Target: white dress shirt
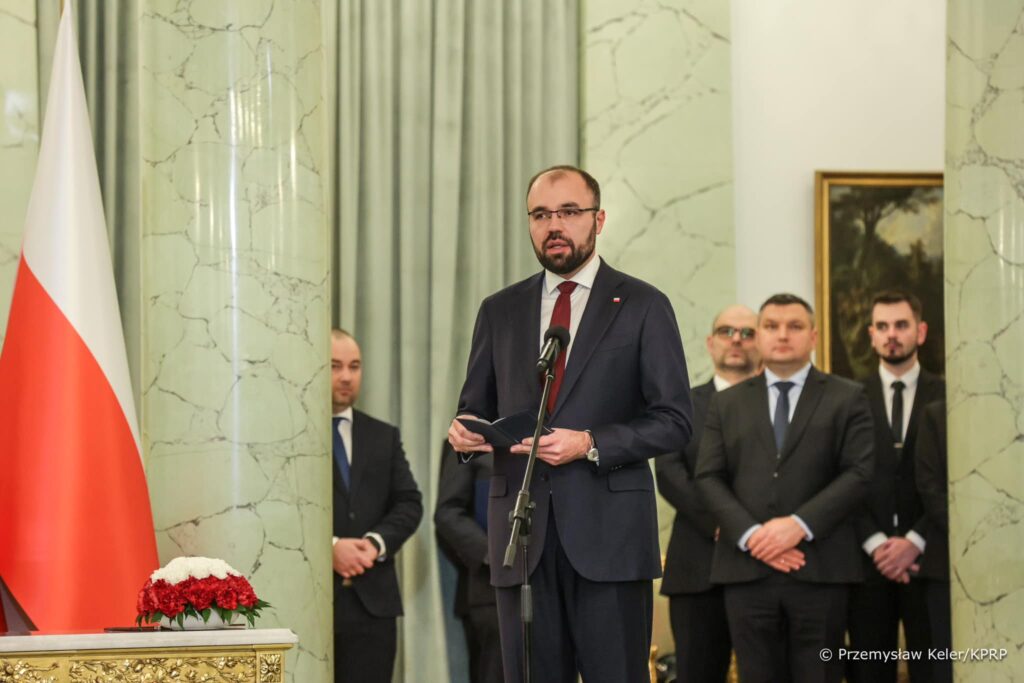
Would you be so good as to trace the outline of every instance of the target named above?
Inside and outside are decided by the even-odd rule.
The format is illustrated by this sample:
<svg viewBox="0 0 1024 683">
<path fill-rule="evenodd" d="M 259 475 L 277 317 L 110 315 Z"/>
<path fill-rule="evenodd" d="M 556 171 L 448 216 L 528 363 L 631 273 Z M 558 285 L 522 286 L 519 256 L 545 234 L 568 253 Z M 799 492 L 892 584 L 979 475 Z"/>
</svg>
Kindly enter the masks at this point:
<svg viewBox="0 0 1024 683">
<path fill-rule="evenodd" d="M 811 363 L 807 363 L 804 367 L 788 378 L 781 378 L 769 369 L 765 368 L 764 373 L 768 388 L 769 418 L 770 423 L 774 423 L 774 415 L 780 393 L 779 389 L 774 385 L 780 381 L 792 382 L 793 386 L 788 390 L 789 408 L 788 422 L 792 421 L 799 398 L 810 371 Z M 747 543 L 749 539 L 762 525 L 756 523 L 744 533 L 739 540 L 738 546 L 745 553 L 748 549 Z M 807 524 L 796 514 L 790 516 L 800 525 L 808 541 L 813 540 L 813 533 Z"/>
<path fill-rule="evenodd" d="M 921 369 L 920 363 L 915 362 L 913 367 L 901 376 L 897 376 L 880 363 L 879 368 L 879 374 L 882 386 L 886 412 L 891 426 L 892 419 L 892 408 L 894 392 L 892 384 L 897 381 L 902 381 L 905 386 L 902 393 L 903 399 L 903 422 L 901 432 L 905 437 L 908 428 Z"/>
<path fill-rule="evenodd" d="M 555 303 L 559 295 L 558 285 L 567 281 L 576 282 L 577 286 L 570 296 L 570 341 L 566 351 L 566 365 L 568 366 L 569 356 L 573 347 L 582 317 L 590 295 L 597 272 L 601 265 L 596 250 L 583 268 L 572 277 L 567 279 L 546 269 L 542 288 L 540 314 L 540 336 L 538 340 L 538 353 L 543 347 L 545 334 L 550 325 Z"/>
<path fill-rule="evenodd" d="M 901 376 L 897 376 L 880 363 L 879 370 L 886 413 L 890 427 L 892 422 L 892 409 L 894 390 L 892 386 L 893 382 L 902 381 L 905 385 L 902 393 L 903 399 L 903 423 L 901 433 L 905 438 L 909 425 L 921 368 L 920 363 L 916 362 L 912 368 Z M 888 539 L 887 535 L 881 532 L 875 532 L 861 546 L 869 556 Z M 926 546 L 926 540 L 913 530 L 909 530 L 904 538 L 910 541 L 923 553 Z M 893 526 L 898 526 L 899 522 L 898 518 L 894 515 Z M 903 453 L 901 457 L 913 457 L 908 453 Z"/>
<path fill-rule="evenodd" d="M 713 382 L 716 393 L 728 388 L 732 386 L 732 383 L 717 374 L 713 375 Z"/>
<path fill-rule="evenodd" d="M 338 424 L 337 429 L 342 439 L 345 448 L 346 456 L 351 468 L 352 458 L 352 430 L 353 410 L 351 406 L 338 413 L 333 414 L 334 418 L 341 418 Z M 372 538 L 379 544 L 380 552 L 377 561 L 382 563 L 386 558 L 386 545 L 382 536 L 375 532 L 367 532 L 362 538 Z M 332 545 L 338 543 L 339 537 L 333 536 Z"/>
</svg>

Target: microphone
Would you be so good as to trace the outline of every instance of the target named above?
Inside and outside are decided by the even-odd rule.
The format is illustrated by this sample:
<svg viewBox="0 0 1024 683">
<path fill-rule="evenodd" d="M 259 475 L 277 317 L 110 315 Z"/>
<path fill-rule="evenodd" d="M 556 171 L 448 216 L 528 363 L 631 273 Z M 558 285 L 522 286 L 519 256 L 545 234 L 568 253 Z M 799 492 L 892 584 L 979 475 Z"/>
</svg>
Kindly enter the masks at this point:
<svg viewBox="0 0 1024 683">
<path fill-rule="evenodd" d="M 552 326 L 545 332 L 544 339 L 545 343 L 539 359 L 537 363 L 537 370 L 542 372 L 546 371 L 553 366 L 561 350 L 567 348 L 570 340 L 570 333 L 564 326 Z"/>
</svg>

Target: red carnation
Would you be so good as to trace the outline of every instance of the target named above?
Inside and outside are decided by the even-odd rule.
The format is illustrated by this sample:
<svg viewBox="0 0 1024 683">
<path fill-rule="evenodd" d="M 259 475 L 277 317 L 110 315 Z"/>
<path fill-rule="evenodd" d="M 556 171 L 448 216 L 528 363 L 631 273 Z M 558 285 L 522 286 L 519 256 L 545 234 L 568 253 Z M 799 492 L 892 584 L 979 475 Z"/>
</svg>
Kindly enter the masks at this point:
<svg viewBox="0 0 1024 683">
<path fill-rule="evenodd" d="M 221 609 L 234 610 L 238 608 L 238 593 L 232 587 L 225 587 L 218 591 L 216 600 L 217 604 Z"/>
</svg>

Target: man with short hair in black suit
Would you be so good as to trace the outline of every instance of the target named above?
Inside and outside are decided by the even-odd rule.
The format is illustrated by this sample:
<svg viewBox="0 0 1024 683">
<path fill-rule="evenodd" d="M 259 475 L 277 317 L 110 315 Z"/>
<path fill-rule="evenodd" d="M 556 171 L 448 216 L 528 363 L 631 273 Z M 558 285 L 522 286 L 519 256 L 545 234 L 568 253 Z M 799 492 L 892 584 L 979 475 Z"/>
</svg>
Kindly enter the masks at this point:
<svg viewBox="0 0 1024 683">
<path fill-rule="evenodd" d="M 716 393 L 755 375 L 760 370 L 760 358 L 755 342 L 757 315 L 746 306 L 734 305 L 724 309 L 715 318 L 705 344 L 715 369 L 712 379 L 690 391 L 693 407 L 693 436 L 685 450 L 660 456 L 656 461 L 658 490 L 677 510 L 667 551 L 660 593 L 669 597 L 670 620 L 676 648 L 677 679 L 679 683 L 724 682 L 727 677 L 732 647 L 729 634 L 722 587 L 711 584 L 710 577 L 717 524 L 697 491 L 694 475 L 701 434 L 711 397 Z"/>
<path fill-rule="evenodd" d="M 463 623 L 469 657 L 471 683 L 503 683 L 499 629 L 495 590 L 490 584 L 490 570 L 487 552 L 487 501 L 489 484 L 493 471 L 493 455 L 483 454 L 464 464 L 459 462 L 447 440 L 444 444 L 434 521 L 439 544 L 458 569 L 454 611 Z"/>
<path fill-rule="evenodd" d="M 518 552 L 513 569 L 502 567 L 510 518 L 533 439 L 528 438 L 510 448 L 495 448 L 459 422 L 459 418 L 493 420 L 525 411 L 538 412 L 543 386 L 535 369 L 545 330 L 551 325 L 568 328 L 571 341 L 554 362 L 555 385 L 546 408 L 549 432 L 540 438 L 530 498 L 534 504 L 529 556 L 533 602 L 532 672 L 535 683 L 575 683 L 579 674 L 589 683 L 640 683 L 649 681 L 648 663 L 653 613 L 653 579 L 661 574 L 654 481 L 647 459 L 685 447 L 691 432 L 690 402 L 685 359 L 675 315 L 666 296 L 650 285 L 611 268 L 595 253 L 596 239 L 606 223 L 597 180 L 581 169 L 562 165 L 541 171 L 527 186 L 527 212 L 530 238 L 544 271 L 489 296 L 480 306 L 457 416 L 449 428 L 449 441 L 460 454 L 494 452 L 488 515 L 491 580 L 496 588 L 506 682 L 517 683 L 523 679 L 523 648 L 519 606 L 524 553 Z"/>
<path fill-rule="evenodd" d="M 333 532 L 335 683 L 388 683 L 392 678 L 397 643 L 396 618 L 403 613 L 394 556 L 419 525 L 422 515 L 421 495 L 408 465 L 397 428 L 352 408 L 361 388 L 362 364 L 360 348 L 350 333 L 334 328 L 331 338 L 333 433 Z"/>
<path fill-rule="evenodd" d="M 790 293 L 771 296 L 760 309 L 756 339 L 765 367 L 764 373 L 712 396 L 698 458 L 697 481 L 720 528 L 712 566 L 711 581 L 725 585 L 726 612 L 743 683 L 791 681 L 795 683 L 839 683 L 843 674 L 837 661 L 845 629 L 848 584 L 863 578 L 853 520 L 866 494 L 873 467 L 872 421 L 863 389 L 856 383 L 817 371 L 809 362 L 817 338 L 811 306 Z"/>
<path fill-rule="evenodd" d="M 915 480 L 914 449 L 922 407 L 946 394 L 944 380 L 922 368 L 918 360 L 918 347 L 926 341 L 928 326 L 922 318 L 922 306 L 916 296 L 902 290 L 881 291 L 873 299 L 868 333 L 879 360 L 878 370 L 863 380 L 874 421 L 876 464 L 869 495 L 857 520 L 858 540 L 862 546 L 866 581 L 852 588 L 849 612 L 850 648 L 859 651 L 895 651 L 898 646 L 898 627 L 902 620 L 908 650 L 927 653 L 931 643 L 925 584 L 916 578 L 920 554 L 926 552 L 928 523 Z M 849 661 L 846 674 L 850 683 L 896 683 L 897 661 L 859 660 Z M 920 683 L 930 681 L 930 665 L 925 656 L 907 661 L 911 682 Z"/>
<path fill-rule="evenodd" d="M 951 619 L 948 496 L 947 404 L 944 399 L 929 403 L 923 410 L 915 447 L 915 476 L 918 490 L 927 519 L 927 547 L 920 560 L 919 581 L 924 582 L 930 623 L 931 647 L 940 650 L 952 650 Z M 936 658 L 931 660 L 931 680 L 935 683 L 952 683 L 952 661 Z"/>
</svg>

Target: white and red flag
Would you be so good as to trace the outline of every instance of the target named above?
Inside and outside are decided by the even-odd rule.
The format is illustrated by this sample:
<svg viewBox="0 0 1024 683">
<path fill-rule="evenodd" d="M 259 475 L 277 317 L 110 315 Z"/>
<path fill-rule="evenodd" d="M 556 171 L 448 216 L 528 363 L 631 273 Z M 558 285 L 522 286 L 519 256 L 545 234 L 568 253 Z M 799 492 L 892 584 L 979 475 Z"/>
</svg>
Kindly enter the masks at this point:
<svg viewBox="0 0 1024 683">
<path fill-rule="evenodd" d="M 38 630 L 83 630 L 133 623 L 137 592 L 158 564 L 150 501 L 141 458 L 139 436 L 76 41 L 68 1 L 60 22 L 36 173 L 27 212 L 22 250 L 0 362 L 0 578 Z"/>
</svg>

